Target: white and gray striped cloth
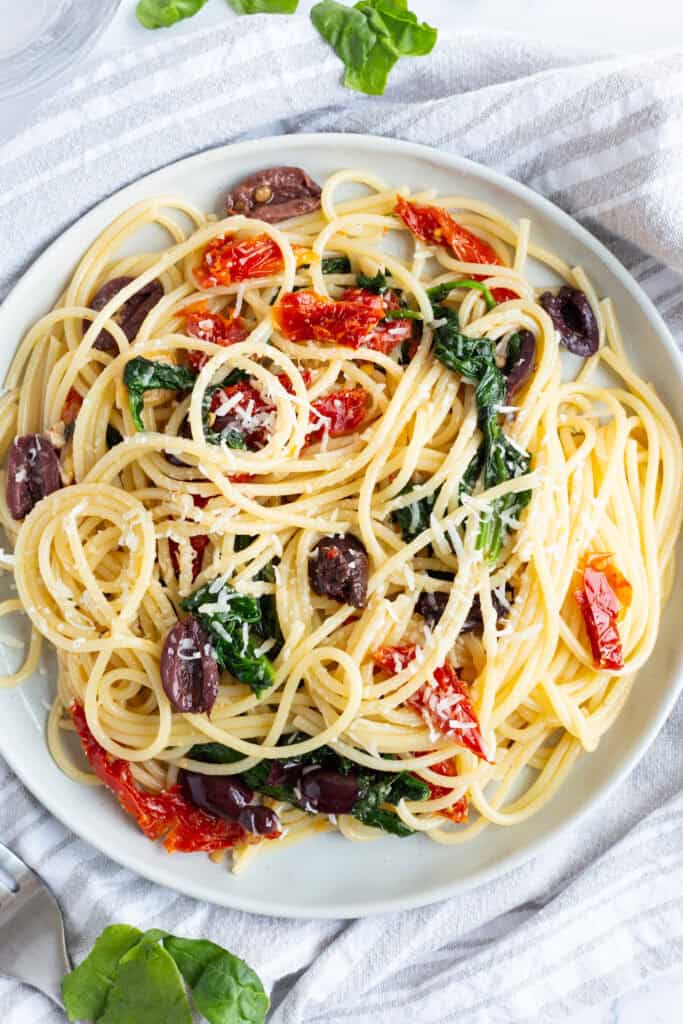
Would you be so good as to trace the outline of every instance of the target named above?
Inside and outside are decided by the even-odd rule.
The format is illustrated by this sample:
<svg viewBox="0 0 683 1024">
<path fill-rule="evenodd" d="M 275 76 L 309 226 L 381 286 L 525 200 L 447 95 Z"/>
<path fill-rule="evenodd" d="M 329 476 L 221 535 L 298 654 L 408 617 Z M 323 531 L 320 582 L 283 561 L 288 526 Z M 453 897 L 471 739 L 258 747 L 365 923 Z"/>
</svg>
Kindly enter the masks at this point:
<svg viewBox="0 0 683 1024">
<path fill-rule="evenodd" d="M 28 129 L 0 148 L 0 298 L 49 241 L 100 199 L 151 170 L 207 147 L 277 131 L 335 130 L 396 136 L 468 156 L 524 181 L 562 206 L 604 238 L 648 291 L 680 341 L 683 337 L 683 260 L 683 52 L 602 58 L 496 34 L 471 33 L 441 38 L 431 59 L 401 62 L 385 98 L 362 98 L 339 87 L 339 63 L 303 19 L 252 18 L 181 36 L 159 32 L 145 49 L 120 53 L 74 78 L 38 109 Z M 401 1019 L 427 1024 L 513 1024 L 565 1018 L 683 960 L 683 708 L 678 707 L 641 765 L 602 810 L 554 849 L 492 884 L 435 907 L 356 922 L 284 921 L 217 909 L 142 881 L 71 835 L 42 809 L 0 761 L 0 838 L 42 873 L 61 899 L 72 952 L 80 959 L 104 925 L 116 919 L 215 939 L 248 959 L 273 992 L 272 1024 L 389 1024 Z M 0 978 L 0 1019 L 6 1024 L 35 1024 L 61 1019 L 42 997 Z"/>
</svg>

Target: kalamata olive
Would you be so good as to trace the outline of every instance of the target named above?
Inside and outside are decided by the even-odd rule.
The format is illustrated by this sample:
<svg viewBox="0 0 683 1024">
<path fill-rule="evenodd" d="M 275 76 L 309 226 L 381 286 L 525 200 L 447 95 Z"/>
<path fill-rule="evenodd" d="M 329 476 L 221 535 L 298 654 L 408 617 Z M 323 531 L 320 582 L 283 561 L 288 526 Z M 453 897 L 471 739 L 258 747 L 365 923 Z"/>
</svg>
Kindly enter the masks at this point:
<svg viewBox="0 0 683 1024">
<path fill-rule="evenodd" d="M 226 211 L 228 216 L 239 214 L 272 223 L 315 211 L 320 207 L 321 188 L 302 168 L 287 166 L 279 166 L 260 171 L 245 178 L 226 195 Z"/>
<path fill-rule="evenodd" d="M 280 826 L 280 822 L 276 813 L 269 808 L 262 805 L 251 805 L 244 808 L 240 813 L 237 819 L 239 824 L 247 831 L 259 835 L 270 835 L 279 831 Z"/>
<path fill-rule="evenodd" d="M 166 461 L 172 465 L 179 467 L 184 467 L 189 468 L 190 464 L 184 461 L 178 456 L 171 452 L 164 452 L 164 457 Z M 189 439 L 192 437 L 192 432 L 189 420 L 186 416 L 182 422 L 178 431 L 178 436 Z"/>
<path fill-rule="evenodd" d="M 533 371 L 536 348 L 535 336 L 529 331 L 525 329 L 518 332 L 519 346 L 515 353 L 509 353 L 504 372 L 507 378 L 507 393 L 510 398 L 526 381 Z"/>
<path fill-rule="evenodd" d="M 236 776 L 213 776 L 181 769 L 179 781 L 185 797 L 204 810 L 218 817 L 224 817 L 230 820 L 237 820 L 242 810 L 250 804 L 254 796 L 253 791 Z"/>
<path fill-rule="evenodd" d="M 185 798 L 209 814 L 231 821 L 236 821 L 247 831 L 260 835 L 268 835 L 279 831 L 280 823 L 277 814 L 267 807 L 251 803 L 254 796 L 253 790 L 239 778 L 234 776 L 211 776 L 185 770 L 181 770 L 178 780 Z"/>
<path fill-rule="evenodd" d="M 208 635 L 198 619 L 188 616 L 176 624 L 167 635 L 161 655 L 161 677 L 163 688 L 174 709 L 182 713 L 210 713 L 217 697 L 219 677 L 218 666 L 212 650 Z"/>
<path fill-rule="evenodd" d="M 311 552 L 309 563 L 309 579 L 313 591 L 322 596 L 326 596 L 342 603 L 347 603 L 357 608 L 366 606 L 369 569 L 368 557 L 362 542 L 352 534 L 323 537 Z"/>
<path fill-rule="evenodd" d="M 320 768 L 314 768 L 303 772 L 299 785 L 301 796 L 301 803 L 305 810 L 329 814 L 341 814 L 350 813 L 360 794 L 358 779 L 352 775 L 345 775 Z"/>
<path fill-rule="evenodd" d="M 427 591 L 422 591 L 419 596 L 414 609 L 424 618 L 430 628 L 433 628 L 440 620 L 445 610 L 449 597 L 449 593 L 438 591 L 431 592 Z"/>
<path fill-rule="evenodd" d="M 50 442 L 38 434 L 28 434 L 14 439 L 9 451 L 7 467 L 6 496 L 7 504 L 12 518 L 16 520 L 23 519 L 40 500 L 61 487 L 59 456 Z"/>
<path fill-rule="evenodd" d="M 434 628 L 441 618 L 448 602 L 449 594 L 441 591 L 430 592 L 422 591 L 416 603 L 415 609 L 425 620 L 430 628 Z M 461 633 L 472 632 L 481 632 L 483 628 L 483 619 L 479 594 L 476 594 L 461 629 Z M 491 595 L 498 622 L 507 615 L 508 609 L 493 590 Z M 508 605 L 513 595 L 512 589 L 506 585 L 506 598 Z"/>
<path fill-rule="evenodd" d="M 597 351 L 599 343 L 599 329 L 594 312 L 585 294 L 578 289 L 563 285 L 556 294 L 549 291 L 540 296 L 540 303 L 549 315 L 565 347 L 574 354 L 585 357 L 592 355 Z"/>
<path fill-rule="evenodd" d="M 129 341 L 133 341 L 149 311 L 157 304 L 164 294 L 164 288 L 158 280 L 153 280 L 133 295 L 116 311 L 113 318 L 120 326 Z M 91 309 L 99 312 L 122 290 L 135 279 L 131 277 L 121 276 L 110 280 L 101 287 L 89 303 Z M 103 351 L 118 352 L 118 346 L 110 333 L 103 329 L 99 334 L 93 344 L 93 348 Z M 84 321 L 84 331 L 90 326 L 90 321 Z"/>
<path fill-rule="evenodd" d="M 298 783 L 303 767 L 299 762 L 270 761 L 269 773 L 265 781 L 265 785 L 272 786 L 283 786 L 294 788 Z"/>
</svg>

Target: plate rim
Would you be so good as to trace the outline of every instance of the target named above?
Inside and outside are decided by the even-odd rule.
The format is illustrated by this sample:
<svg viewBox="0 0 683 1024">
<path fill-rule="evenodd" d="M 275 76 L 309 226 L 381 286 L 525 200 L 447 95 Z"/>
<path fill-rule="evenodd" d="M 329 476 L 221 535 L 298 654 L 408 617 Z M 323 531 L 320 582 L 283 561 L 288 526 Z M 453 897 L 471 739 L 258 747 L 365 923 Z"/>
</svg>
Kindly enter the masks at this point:
<svg viewBox="0 0 683 1024">
<path fill-rule="evenodd" d="M 269 916 L 296 919 L 349 919 L 418 908 L 436 903 L 502 877 L 550 848 L 561 836 L 593 814 L 632 772 L 659 733 L 683 689 L 683 643 L 679 642 L 671 672 L 671 683 L 656 715 L 606 783 L 586 798 L 583 806 L 517 850 L 465 876 L 411 895 L 390 896 L 367 902 L 327 902 L 301 911 L 295 904 L 282 903 L 273 908 L 236 890 L 206 890 L 205 884 L 188 877 L 169 877 L 169 872 L 150 862 L 140 862 L 124 850 L 114 853 L 98 835 L 87 835 L 79 827 L 76 812 L 52 799 L 48 781 L 31 777 L 15 764 L 11 748 L 0 730 L 0 754 L 27 789 L 63 826 L 122 866 L 149 881 L 213 905 Z M 555 226 L 564 227 L 614 275 L 651 324 L 671 356 L 679 386 L 683 387 L 683 356 L 660 312 L 632 275 L 609 249 L 576 219 L 532 188 L 473 160 L 420 143 L 364 133 L 336 132 L 304 132 L 260 137 L 213 147 L 158 167 L 128 183 L 95 204 L 59 234 L 25 270 L 0 305 L 0 319 L 15 302 L 22 303 L 24 291 L 30 289 L 32 276 L 49 263 L 65 238 L 88 230 L 90 223 L 98 234 L 97 218 L 115 208 L 123 194 L 172 169 L 183 173 L 200 163 L 216 161 L 228 154 L 232 158 L 243 150 L 251 154 L 261 146 L 265 156 L 276 145 L 289 151 L 315 145 L 325 148 L 346 145 L 366 147 L 369 151 L 384 152 L 399 149 L 402 155 L 439 164 L 443 169 L 476 177 L 538 210 Z"/>
</svg>

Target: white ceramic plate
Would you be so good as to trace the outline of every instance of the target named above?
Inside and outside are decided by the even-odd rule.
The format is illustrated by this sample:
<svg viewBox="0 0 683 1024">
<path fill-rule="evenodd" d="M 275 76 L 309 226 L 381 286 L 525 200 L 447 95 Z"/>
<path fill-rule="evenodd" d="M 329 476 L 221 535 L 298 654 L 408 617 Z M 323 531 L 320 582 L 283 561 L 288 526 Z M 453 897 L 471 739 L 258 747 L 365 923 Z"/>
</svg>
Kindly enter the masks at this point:
<svg viewBox="0 0 683 1024">
<path fill-rule="evenodd" d="M 440 900 L 495 877 L 535 855 L 563 829 L 574 827 L 623 780 L 646 750 L 669 713 L 683 681 L 681 633 L 675 610 L 683 595 L 680 575 L 653 655 L 639 677 L 625 709 L 596 752 L 582 758 L 551 803 L 531 820 L 513 828 L 490 828 L 471 843 L 453 848 L 440 846 L 420 836 L 352 844 L 333 834 L 256 859 L 246 875 L 235 877 L 203 855 L 167 855 L 159 845 L 147 841 L 105 790 L 79 786 L 63 776 L 50 759 L 43 737 L 52 671 L 32 679 L 18 692 L 0 692 L 0 751 L 35 796 L 69 828 L 135 872 L 186 894 L 218 904 L 273 915 L 333 917 L 356 916 L 408 908 Z M 531 217 L 534 240 L 557 251 L 572 265 L 580 263 L 588 272 L 600 296 L 611 295 L 617 306 L 629 353 L 671 409 L 679 408 L 683 369 L 675 344 L 656 310 L 615 257 L 567 215 L 525 187 L 473 163 L 412 144 L 365 136 L 327 134 L 290 136 L 252 141 L 200 154 L 152 174 L 106 200 L 55 241 L 18 284 L 0 311 L 0 378 L 6 370 L 23 332 L 55 302 L 73 266 L 101 229 L 134 202 L 157 194 L 180 193 L 206 210 L 218 208 L 226 187 L 247 173 L 275 164 L 300 164 L 318 180 L 343 167 L 365 168 L 394 184 L 470 195 L 494 204 L 511 218 Z"/>
</svg>

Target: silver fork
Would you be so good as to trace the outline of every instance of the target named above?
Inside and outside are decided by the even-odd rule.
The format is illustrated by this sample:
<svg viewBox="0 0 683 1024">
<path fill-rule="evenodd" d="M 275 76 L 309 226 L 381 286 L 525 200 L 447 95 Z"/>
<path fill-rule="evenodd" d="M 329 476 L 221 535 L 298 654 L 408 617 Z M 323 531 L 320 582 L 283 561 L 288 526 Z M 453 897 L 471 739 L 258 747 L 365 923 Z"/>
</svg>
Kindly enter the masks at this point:
<svg viewBox="0 0 683 1024">
<path fill-rule="evenodd" d="M 61 979 L 72 967 L 66 946 L 62 915 L 55 897 L 39 876 L 20 859 L 0 843 L 0 973 L 18 979 L 38 989 L 62 1008 Z"/>
</svg>

